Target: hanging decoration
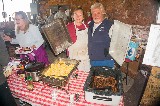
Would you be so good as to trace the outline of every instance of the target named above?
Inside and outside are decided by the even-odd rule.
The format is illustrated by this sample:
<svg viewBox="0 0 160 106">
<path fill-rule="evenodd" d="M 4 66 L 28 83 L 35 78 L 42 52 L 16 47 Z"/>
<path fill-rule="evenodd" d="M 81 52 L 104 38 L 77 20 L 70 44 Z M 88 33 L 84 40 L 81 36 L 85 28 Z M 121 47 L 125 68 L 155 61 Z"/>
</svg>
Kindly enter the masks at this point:
<svg viewBox="0 0 160 106">
<path fill-rule="evenodd" d="M 4 1 L 2 0 L 3 8 L 2 17 L 5 18 L 7 17 L 7 13 L 4 11 Z"/>
<path fill-rule="evenodd" d="M 8 17 L 7 16 L 7 13 L 6 12 L 2 12 L 3 19 L 4 18 Z"/>
</svg>

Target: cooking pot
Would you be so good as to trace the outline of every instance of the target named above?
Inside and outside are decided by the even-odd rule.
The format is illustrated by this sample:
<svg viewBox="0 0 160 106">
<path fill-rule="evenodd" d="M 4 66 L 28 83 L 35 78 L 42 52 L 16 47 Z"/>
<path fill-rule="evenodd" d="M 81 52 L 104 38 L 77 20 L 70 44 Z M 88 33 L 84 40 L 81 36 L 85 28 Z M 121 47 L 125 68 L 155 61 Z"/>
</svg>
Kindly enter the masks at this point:
<svg viewBox="0 0 160 106">
<path fill-rule="evenodd" d="M 36 62 L 32 62 L 25 65 L 25 71 L 26 77 L 31 76 L 34 82 L 35 81 L 39 81 L 40 79 L 39 75 L 38 77 L 39 70 L 40 72 L 43 68 L 44 70 L 44 63 Z"/>
</svg>

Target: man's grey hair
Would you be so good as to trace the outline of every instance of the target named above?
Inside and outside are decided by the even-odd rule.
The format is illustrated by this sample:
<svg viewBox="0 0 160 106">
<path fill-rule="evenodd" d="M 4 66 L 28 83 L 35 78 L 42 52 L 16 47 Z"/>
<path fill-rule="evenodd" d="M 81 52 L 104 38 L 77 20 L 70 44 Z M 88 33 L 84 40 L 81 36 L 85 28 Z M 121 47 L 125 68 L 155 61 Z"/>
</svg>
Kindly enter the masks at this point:
<svg viewBox="0 0 160 106">
<path fill-rule="evenodd" d="M 104 6 L 100 3 L 94 3 L 91 7 L 91 14 L 93 10 L 93 9 L 97 9 L 97 8 L 101 10 L 103 14 L 106 14 Z"/>
</svg>

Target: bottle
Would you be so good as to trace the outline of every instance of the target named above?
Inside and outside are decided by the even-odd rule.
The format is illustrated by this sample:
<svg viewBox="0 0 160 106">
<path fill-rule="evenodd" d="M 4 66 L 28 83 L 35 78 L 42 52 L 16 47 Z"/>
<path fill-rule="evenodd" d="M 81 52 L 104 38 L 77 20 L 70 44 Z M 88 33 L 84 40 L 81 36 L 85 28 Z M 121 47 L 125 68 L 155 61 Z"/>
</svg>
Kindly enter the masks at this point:
<svg viewBox="0 0 160 106">
<path fill-rule="evenodd" d="M 33 78 L 30 76 L 28 76 L 27 79 L 27 89 L 29 90 L 33 90 L 34 86 L 33 85 Z"/>
</svg>

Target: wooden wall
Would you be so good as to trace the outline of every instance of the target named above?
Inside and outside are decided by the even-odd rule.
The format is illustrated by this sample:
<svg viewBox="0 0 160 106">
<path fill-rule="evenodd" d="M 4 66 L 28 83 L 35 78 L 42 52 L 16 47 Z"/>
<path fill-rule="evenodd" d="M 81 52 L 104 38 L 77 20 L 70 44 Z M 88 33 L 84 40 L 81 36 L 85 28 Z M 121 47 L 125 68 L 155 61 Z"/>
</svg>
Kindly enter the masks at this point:
<svg viewBox="0 0 160 106">
<path fill-rule="evenodd" d="M 43 16 L 49 16 L 50 7 L 53 5 L 69 5 L 71 9 L 73 9 L 78 6 L 81 6 L 85 11 L 85 17 L 87 17 L 87 12 L 90 12 L 90 7 L 93 3 L 98 1 L 99 2 L 103 4 L 105 6 L 107 15 L 108 15 L 109 19 L 114 20 L 118 20 L 125 23 L 133 25 L 141 25 L 146 26 L 144 25 L 149 25 L 156 22 L 156 17 L 158 6 L 158 0 L 38 0 L 39 7 L 39 11 L 42 15 Z"/>
</svg>

